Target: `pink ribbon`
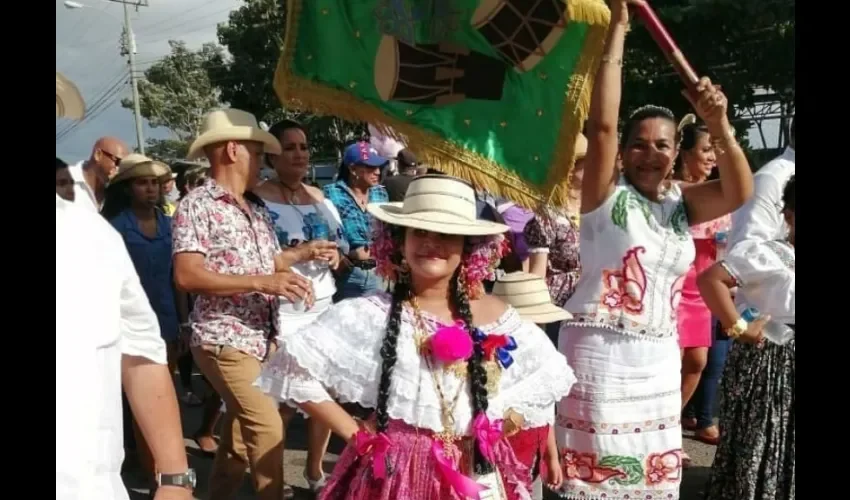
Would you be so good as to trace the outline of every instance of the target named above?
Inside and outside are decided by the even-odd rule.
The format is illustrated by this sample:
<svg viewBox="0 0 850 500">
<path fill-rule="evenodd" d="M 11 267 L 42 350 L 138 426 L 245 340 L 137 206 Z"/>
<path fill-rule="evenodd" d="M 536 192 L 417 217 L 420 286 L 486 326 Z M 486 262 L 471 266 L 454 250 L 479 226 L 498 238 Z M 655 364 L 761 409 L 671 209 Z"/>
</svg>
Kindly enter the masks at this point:
<svg viewBox="0 0 850 500">
<path fill-rule="evenodd" d="M 432 445 L 432 453 L 437 463 L 438 469 L 445 480 L 462 498 L 471 498 L 476 500 L 480 499 L 480 492 L 485 491 L 487 488 L 461 473 L 457 469 L 457 465 L 446 455 L 441 442 L 435 440 Z"/>
<path fill-rule="evenodd" d="M 499 419 L 492 423 L 483 411 L 474 419 L 473 431 L 480 451 L 485 458 L 491 463 L 495 462 L 494 455 L 494 447 L 502 437 L 503 429 L 503 420 Z"/>
<path fill-rule="evenodd" d="M 372 453 L 372 468 L 374 477 L 380 479 L 385 479 L 387 470 L 386 454 L 392 442 L 386 434 L 382 433 L 372 434 L 365 431 L 359 431 L 355 436 L 355 444 L 358 454 L 363 457 Z"/>
</svg>

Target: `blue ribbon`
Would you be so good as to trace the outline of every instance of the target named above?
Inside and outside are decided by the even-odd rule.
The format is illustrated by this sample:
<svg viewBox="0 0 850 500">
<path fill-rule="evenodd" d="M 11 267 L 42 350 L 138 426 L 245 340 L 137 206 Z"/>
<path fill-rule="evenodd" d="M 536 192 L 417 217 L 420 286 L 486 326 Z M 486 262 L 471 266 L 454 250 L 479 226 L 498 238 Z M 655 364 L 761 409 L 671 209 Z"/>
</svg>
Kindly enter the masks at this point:
<svg viewBox="0 0 850 500">
<path fill-rule="evenodd" d="M 514 338 L 508 335 L 503 335 L 501 336 L 507 339 L 507 345 L 495 349 L 495 354 L 497 362 L 505 369 L 509 368 L 514 362 L 510 352 L 516 350 L 517 344 Z M 487 338 L 487 335 L 483 333 L 480 329 L 474 329 L 473 338 L 476 342 L 481 343 Z"/>
</svg>

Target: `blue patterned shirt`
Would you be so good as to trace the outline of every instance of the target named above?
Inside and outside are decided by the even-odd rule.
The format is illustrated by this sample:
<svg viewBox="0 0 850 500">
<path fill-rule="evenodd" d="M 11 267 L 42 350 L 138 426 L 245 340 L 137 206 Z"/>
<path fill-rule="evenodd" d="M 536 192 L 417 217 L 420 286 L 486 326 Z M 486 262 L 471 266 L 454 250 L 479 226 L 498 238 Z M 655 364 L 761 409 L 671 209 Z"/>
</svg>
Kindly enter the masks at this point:
<svg viewBox="0 0 850 500">
<path fill-rule="evenodd" d="M 360 207 L 343 180 L 339 180 L 323 187 L 323 192 L 338 210 L 343 224 L 343 233 L 350 246 L 351 250 L 361 247 L 369 247 L 372 240 L 372 216 Z M 383 203 L 389 201 L 388 193 L 383 186 L 377 185 L 368 190 L 368 203 Z"/>
</svg>

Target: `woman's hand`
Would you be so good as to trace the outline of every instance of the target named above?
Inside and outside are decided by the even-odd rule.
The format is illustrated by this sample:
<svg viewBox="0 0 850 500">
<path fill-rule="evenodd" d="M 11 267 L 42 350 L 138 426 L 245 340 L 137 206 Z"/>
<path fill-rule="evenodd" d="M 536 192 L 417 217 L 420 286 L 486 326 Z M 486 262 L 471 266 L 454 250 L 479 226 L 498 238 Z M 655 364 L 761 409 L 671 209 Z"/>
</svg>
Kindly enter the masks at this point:
<svg viewBox="0 0 850 500">
<path fill-rule="evenodd" d="M 641 6 L 646 3 L 645 0 L 610 0 L 611 16 L 611 23 L 628 24 L 629 20 L 628 5 Z"/>
<path fill-rule="evenodd" d="M 683 91 L 683 95 L 688 99 L 698 115 L 705 123 L 711 134 L 716 137 L 723 137 L 732 134 L 727 112 L 728 106 L 728 100 L 717 85 L 713 85 L 709 78 L 703 76 L 698 83 L 694 92 L 687 90 Z"/>
<path fill-rule="evenodd" d="M 334 242 L 323 240 L 315 240 L 299 244 L 295 249 L 298 253 L 298 262 L 317 260 L 328 262 L 338 258 L 334 256 L 338 255 L 337 244 Z"/>
<path fill-rule="evenodd" d="M 748 344 L 761 344 L 764 339 L 763 329 L 765 325 L 770 319 L 769 314 L 764 316 L 761 316 L 750 323 L 746 331 L 734 340 Z"/>
<path fill-rule="evenodd" d="M 561 485 L 564 479 L 563 471 L 557 454 L 554 455 L 547 453 L 542 465 L 544 469 L 543 476 L 547 487 L 552 490 L 558 489 Z"/>
</svg>

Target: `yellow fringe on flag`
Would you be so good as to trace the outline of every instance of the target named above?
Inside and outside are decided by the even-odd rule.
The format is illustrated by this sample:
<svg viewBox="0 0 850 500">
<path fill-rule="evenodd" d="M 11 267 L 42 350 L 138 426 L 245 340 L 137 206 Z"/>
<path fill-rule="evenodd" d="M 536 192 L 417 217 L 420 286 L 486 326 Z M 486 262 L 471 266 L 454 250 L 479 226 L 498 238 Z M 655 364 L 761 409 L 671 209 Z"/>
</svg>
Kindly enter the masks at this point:
<svg viewBox="0 0 850 500">
<path fill-rule="evenodd" d="M 422 162 L 453 176 L 467 180 L 480 189 L 484 189 L 497 196 L 503 196 L 525 207 L 535 208 L 542 204 L 564 206 L 567 202 L 569 190 L 569 176 L 574 160 L 575 140 L 588 114 L 592 89 L 610 19 L 610 11 L 602 0 L 569 0 L 568 5 L 569 21 L 587 24 L 587 31 L 582 50 L 565 92 L 562 124 L 548 177 L 543 186 L 534 185 L 489 159 L 460 147 L 433 133 L 387 115 L 378 108 L 344 91 L 300 77 L 290 70 L 295 52 L 298 27 L 303 0 L 288 0 L 283 52 L 275 72 L 274 88 L 284 107 L 323 115 L 336 116 L 345 120 L 366 122 L 376 126 L 382 133 L 402 139 Z"/>
</svg>

